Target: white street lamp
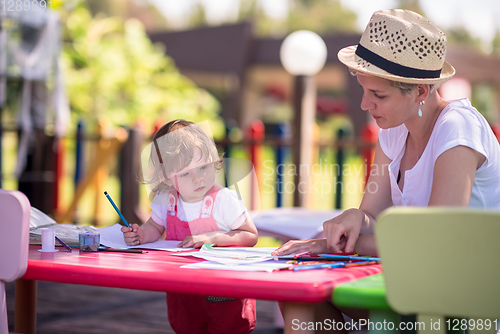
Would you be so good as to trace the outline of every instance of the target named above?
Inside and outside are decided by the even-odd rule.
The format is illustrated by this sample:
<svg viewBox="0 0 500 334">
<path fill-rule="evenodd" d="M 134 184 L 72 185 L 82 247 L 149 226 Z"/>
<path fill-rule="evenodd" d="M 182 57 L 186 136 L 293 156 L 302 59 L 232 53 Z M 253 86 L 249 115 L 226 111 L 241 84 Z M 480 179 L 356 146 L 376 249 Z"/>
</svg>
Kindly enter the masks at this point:
<svg viewBox="0 0 500 334">
<path fill-rule="evenodd" d="M 321 37 L 312 31 L 301 30 L 292 33 L 285 38 L 280 49 L 280 59 L 283 66 L 287 72 L 295 76 L 293 100 L 294 112 L 294 133 L 292 147 L 293 161 L 297 172 L 295 176 L 295 190 L 293 200 L 294 206 L 305 207 L 307 202 L 307 194 L 309 190 L 310 176 L 300 172 L 302 166 L 310 166 L 312 161 L 313 138 L 312 133 L 316 110 L 316 89 L 313 78 L 323 67 L 326 61 L 327 55 L 327 49 L 325 44 Z M 305 168 L 306 171 L 310 171 L 310 168 Z"/>
<path fill-rule="evenodd" d="M 313 32 L 304 30 L 300 30 L 292 33 L 285 38 L 280 49 L 280 59 L 283 66 L 287 72 L 293 75 L 306 75 L 311 76 L 317 74 L 323 67 L 326 61 L 327 55 L 327 50 L 326 45 L 320 36 Z"/>
</svg>

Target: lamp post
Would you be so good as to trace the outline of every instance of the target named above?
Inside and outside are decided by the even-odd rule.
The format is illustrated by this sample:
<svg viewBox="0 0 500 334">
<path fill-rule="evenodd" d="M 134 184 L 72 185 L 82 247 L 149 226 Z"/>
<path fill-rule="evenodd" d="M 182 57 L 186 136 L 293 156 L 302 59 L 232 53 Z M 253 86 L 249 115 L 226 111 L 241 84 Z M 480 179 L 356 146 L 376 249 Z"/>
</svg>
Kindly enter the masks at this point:
<svg viewBox="0 0 500 334">
<path fill-rule="evenodd" d="M 312 156 L 313 142 L 313 125 L 315 121 L 316 105 L 316 89 L 313 76 L 323 68 L 327 57 L 327 48 L 320 36 L 313 32 L 304 30 L 300 30 L 292 33 L 285 38 L 280 49 L 280 59 L 283 66 L 287 72 L 294 76 L 294 82 L 293 105 L 294 111 L 292 152 L 295 169 L 294 183 L 295 185 L 293 201 L 293 205 L 297 207 L 305 207 L 307 199 L 307 193 L 309 189 L 310 177 L 310 169 Z"/>
</svg>

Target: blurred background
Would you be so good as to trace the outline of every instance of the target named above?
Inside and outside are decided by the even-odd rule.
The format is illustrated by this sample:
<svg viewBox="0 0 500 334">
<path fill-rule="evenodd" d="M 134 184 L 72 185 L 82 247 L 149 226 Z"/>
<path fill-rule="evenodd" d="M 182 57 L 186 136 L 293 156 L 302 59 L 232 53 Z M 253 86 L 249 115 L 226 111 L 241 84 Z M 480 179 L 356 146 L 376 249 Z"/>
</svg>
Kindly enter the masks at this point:
<svg viewBox="0 0 500 334">
<path fill-rule="evenodd" d="M 469 98 L 497 132 L 500 115 L 500 4 L 494 0 L 463 1 L 397 0 L 100 0 L 34 1 L 6 1 L 1 11 L 0 55 L 0 156 L 1 188 L 20 190 L 27 194 L 32 204 L 61 222 L 106 226 L 117 222 L 117 216 L 102 194 L 107 189 L 131 222 L 140 222 L 149 215 L 149 201 L 144 188 L 138 181 L 140 174 L 139 154 L 157 128 L 175 117 L 196 121 L 209 120 L 216 143 L 225 158 L 246 158 L 254 163 L 258 185 L 243 190 L 247 205 L 251 210 L 298 206 L 320 210 L 358 206 L 363 193 L 378 129 L 369 115 L 359 108 L 362 92 L 357 82 L 337 60 L 336 53 L 343 47 L 355 44 L 374 10 L 393 8 L 411 9 L 424 15 L 446 32 L 449 44 L 447 59 L 457 70 L 456 78 L 441 86 L 440 92 L 446 99 Z M 328 52 L 325 65 L 314 77 L 314 123 L 307 132 L 312 142 L 307 160 L 309 183 L 306 199 L 298 203 L 294 198 L 296 187 L 293 151 L 297 130 L 295 126 L 294 77 L 285 70 L 280 61 L 280 47 L 287 34 L 304 29 L 317 33 L 324 41 Z M 231 175 L 231 166 L 226 166 L 226 173 Z"/>
</svg>

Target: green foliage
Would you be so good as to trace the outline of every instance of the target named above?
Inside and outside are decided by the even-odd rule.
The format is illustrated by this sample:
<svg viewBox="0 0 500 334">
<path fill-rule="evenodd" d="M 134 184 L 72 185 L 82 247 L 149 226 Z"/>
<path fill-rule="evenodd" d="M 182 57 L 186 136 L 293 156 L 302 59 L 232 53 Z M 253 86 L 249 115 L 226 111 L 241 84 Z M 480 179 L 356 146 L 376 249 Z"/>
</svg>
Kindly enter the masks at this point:
<svg viewBox="0 0 500 334">
<path fill-rule="evenodd" d="M 303 29 L 310 30 L 320 34 L 331 34 L 341 32 L 356 32 L 356 13 L 344 8 L 339 0 L 294 0 L 285 23 L 287 32 L 292 32 L 296 30 Z"/>
<path fill-rule="evenodd" d="M 282 35 L 286 34 L 286 28 L 284 25 L 284 20 L 281 20 L 269 17 L 264 10 L 259 4 L 258 0 L 240 0 L 240 3 L 237 21 L 242 22 L 249 21 L 253 23 L 255 36 L 259 36 Z"/>
<path fill-rule="evenodd" d="M 219 107 L 218 102 L 207 92 L 197 87 L 190 81 L 179 73 L 171 59 L 166 57 L 162 48 L 150 42 L 141 23 L 134 19 L 125 20 L 115 17 L 92 16 L 86 8 L 79 6 L 70 13 L 66 21 L 63 59 L 67 88 L 73 117 L 83 118 L 94 124 L 103 117 L 108 118 L 112 124 L 129 126 L 139 119 L 153 123 L 159 117 L 166 119 L 183 118 L 193 121 L 216 120 Z"/>
<path fill-rule="evenodd" d="M 268 16 L 260 4 L 258 0 L 240 0 L 239 12 L 236 22 L 249 21 L 253 21 L 256 36 L 262 36 L 283 35 L 297 30 L 304 29 L 310 30 L 322 34 L 331 34 L 341 32 L 356 32 L 356 14 L 348 9 L 343 8 L 339 0 L 290 0 L 289 4 L 290 6 L 287 17 L 282 19 L 278 19 Z M 188 19 L 188 27 L 191 28 L 209 26 L 206 17 L 205 7 L 200 3 L 196 3 L 191 12 Z M 223 23 L 235 23 L 232 19 Z"/>
<path fill-rule="evenodd" d="M 238 21 L 244 21 L 251 20 L 257 15 L 255 14 L 263 11 L 258 5 L 258 1 L 256 0 L 240 0 L 240 4 L 238 16 Z"/>
<path fill-rule="evenodd" d="M 493 55 L 494 54 L 500 54 L 500 31 L 498 30 L 497 30 L 494 37 L 492 41 L 491 47 Z"/>
<path fill-rule="evenodd" d="M 410 10 L 419 14 L 423 16 L 425 16 L 425 14 L 422 9 L 420 5 L 420 1 L 418 0 L 399 0 L 398 3 L 398 5 L 394 8 L 399 8 L 403 9 Z"/>
<path fill-rule="evenodd" d="M 147 31 L 152 31 L 165 30 L 169 28 L 169 24 L 167 19 L 159 10 L 156 6 L 149 1 L 137 0 L 85 0 L 86 3 L 93 17 L 99 14 L 107 16 L 117 16 L 126 19 L 134 17 L 141 21 L 145 26 Z"/>
<path fill-rule="evenodd" d="M 447 40 L 450 45 L 456 45 L 465 46 L 484 53 L 482 48 L 483 46 L 480 38 L 476 38 L 472 36 L 467 28 L 459 23 L 452 27 L 446 31 Z M 426 15 L 422 9 L 419 0 L 399 0 L 398 3 L 397 8 L 407 9 L 419 13 L 425 17 Z"/>
<path fill-rule="evenodd" d="M 205 7 L 200 3 L 196 3 L 193 8 L 188 18 L 188 27 L 204 27 L 209 25 L 207 20 Z"/>
<path fill-rule="evenodd" d="M 470 33 L 467 28 L 460 24 L 458 24 L 445 31 L 449 45 L 457 45 L 466 46 L 481 52 L 481 40 L 478 38 L 474 38 Z M 419 0 L 399 0 L 396 7 L 404 9 L 413 11 L 427 17 L 421 6 Z"/>
<path fill-rule="evenodd" d="M 472 92 L 471 101 L 476 108 L 489 122 L 495 119 L 495 92 L 493 88 L 490 84 L 486 83 L 477 83 L 473 85 Z"/>
<path fill-rule="evenodd" d="M 446 31 L 447 40 L 450 45 L 460 45 L 469 47 L 474 49 L 478 51 L 482 51 L 481 48 L 481 42 L 480 38 L 473 37 L 470 33 L 465 27 L 461 25 L 456 26 L 451 28 Z"/>
</svg>

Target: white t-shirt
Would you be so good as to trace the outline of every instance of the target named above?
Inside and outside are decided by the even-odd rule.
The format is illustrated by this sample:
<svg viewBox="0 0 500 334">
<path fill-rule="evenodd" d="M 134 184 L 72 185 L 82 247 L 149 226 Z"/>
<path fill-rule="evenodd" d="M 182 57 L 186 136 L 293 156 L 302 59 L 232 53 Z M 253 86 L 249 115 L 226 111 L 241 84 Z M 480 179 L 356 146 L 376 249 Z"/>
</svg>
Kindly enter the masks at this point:
<svg viewBox="0 0 500 334">
<path fill-rule="evenodd" d="M 444 108 L 437 120 L 427 145 L 422 155 L 412 169 L 406 171 L 404 175 L 404 185 L 402 193 L 397 183 L 401 160 L 405 152 L 408 130 L 404 124 L 394 128 L 379 130 L 379 139 L 381 147 L 388 158 L 392 160 L 389 166 L 389 172 L 392 201 L 395 206 L 428 206 L 431 193 L 435 161 L 443 152 L 460 145 L 472 148 L 486 157 L 485 162 L 476 171 L 469 207 L 494 209 L 500 207 L 500 146 L 488 123 L 480 113 L 473 107 L 467 99 L 453 101 Z"/>
<path fill-rule="evenodd" d="M 242 199 L 238 195 L 235 191 L 227 188 L 219 190 L 215 199 L 212 214 L 220 230 L 226 232 L 236 229 L 242 225 L 246 219 L 247 211 Z M 166 227 L 167 207 L 168 191 L 165 191 L 155 196 L 151 204 L 151 217 L 158 225 Z M 198 202 L 190 203 L 183 202 L 179 195 L 177 209 L 177 217 L 182 221 L 191 221 L 200 217 L 203 200 Z"/>
</svg>

